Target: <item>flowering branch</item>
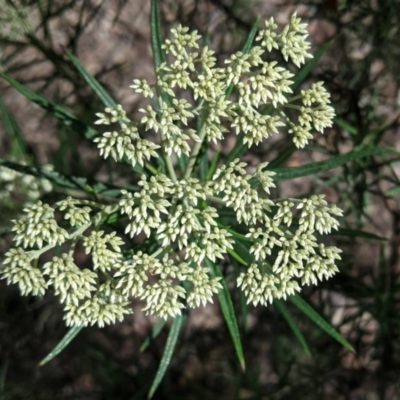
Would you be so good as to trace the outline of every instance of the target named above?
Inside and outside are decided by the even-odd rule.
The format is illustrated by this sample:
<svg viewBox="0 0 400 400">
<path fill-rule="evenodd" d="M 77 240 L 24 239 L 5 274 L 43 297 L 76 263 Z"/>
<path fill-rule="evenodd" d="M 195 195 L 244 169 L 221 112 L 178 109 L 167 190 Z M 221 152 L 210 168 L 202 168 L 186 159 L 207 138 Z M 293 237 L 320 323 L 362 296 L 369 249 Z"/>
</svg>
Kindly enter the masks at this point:
<svg viewBox="0 0 400 400">
<path fill-rule="evenodd" d="M 14 221 L 15 247 L 8 251 L 0 274 L 10 282 L 19 284 L 22 294 L 42 295 L 51 287 L 64 305 L 66 324 L 79 326 L 94 325 L 103 326 L 119 320 L 131 312 L 128 299 L 133 296 L 143 300 L 145 311 L 163 318 L 180 315 L 183 309 L 198 307 L 213 301 L 213 295 L 223 288 L 218 278 L 210 275 L 206 262 L 216 262 L 234 253 L 235 231 L 225 229 L 220 220 L 221 208 L 229 208 L 233 226 L 241 226 L 249 240 L 252 262 L 237 276 L 237 285 L 254 305 L 271 303 L 275 298 L 285 298 L 300 291 L 302 287 L 330 277 L 338 271 L 335 263 L 340 257 L 340 249 L 319 242 L 318 237 L 338 228 L 342 212 L 337 206 L 328 204 L 322 195 L 314 195 L 307 199 L 272 199 L 269 192 L 274 186 L 274 173 L 268 170 L 268 163 L 260 163 L 253 174 L 248 174 L 247 165 L 238 159 L 218 167 L 209 179 L 197 179 L 196 162 L 202 145 L 222 140 L 227 132 L 243 133 L 243 143 L 250 147 L 258 144 L 285 126 L 292 136 L 295 146 L 300 149 L 308 143 L 314 130 L 321 131 L 332 125 L 333 113 L 328 94 L 320 81 L 296 94 L 292 93 L 292 72 L 276 63 L 263 61 L 264 53 L 279 49 L 285 60 L 299 67 L 310 57 L 306 26 L 295 14 L 279 34 L 273 18 L 269 19 L 256 38 L 257 43 L 247 53 L 237 52 L 226 59 L 224 67 L 218 67 L 214 52 L 207 47 L 199 49 L 199 35 L 181 26 L 171 31 L 172 38 L 165 41 L 163 49 L 171 59 L 158 67 L 156 85 L 151 85 L 145 80 L 135 79 L 131 87 L 137 92 L 157 102 L 157 107 L 148 106 L 139 110 L 143 116 L 139 122 L 131 121 L 121 106 L 106 108 L 95 123 L 109 126 L 118 121 L 121 129 L 107 132 L 95 139 L 101 156 L 119 161 L 128 160 L 132 165 L 148 163 L 154 158 L 165 157 L 167 176 L 149 165 L 151 176 L 141 175 L 136 191 L 121 190 L 117 204 L 107 205 L 69 198 L 56 204 L 55 209 L 40 202 L 26 209 L 24 218 Z M 107 233 L 100 229 L 107 216 L 117 211 L 125 223 L 125 235 L 135 239 L 144 234 L 157 249 L 142 246 L 140 251 L 126 252 L 126 240 L 113 231 Z M 92 261 L 92 267 L 83 269 L 76 265 L 73 257 L 76 244 L 80 241 Z M 71 241 L 70 251 L 54 257 L 42 267 L 37 259 L 42 253 Z M 190 158 L 181 178 L 176 172 L 172 160 L 184 155 Z M 148 130 L 159 136 L 154 142 L 145 138 Z M 57 224 L 54 209 L 63 214 L 63 223 Z M 193 120 L 201 115 L 201 126 L 197 132 Z M 235 89 L 235 97 L 227 95 L 232 84 Z M 287 115 L 285 109 L 295 110 L 295 117 Z M 178 99 L 177 92 L 189 92 L 183 97 Z M 271 110 L 269 115 L 262 112 L 266 109 Z"/>
</svg>

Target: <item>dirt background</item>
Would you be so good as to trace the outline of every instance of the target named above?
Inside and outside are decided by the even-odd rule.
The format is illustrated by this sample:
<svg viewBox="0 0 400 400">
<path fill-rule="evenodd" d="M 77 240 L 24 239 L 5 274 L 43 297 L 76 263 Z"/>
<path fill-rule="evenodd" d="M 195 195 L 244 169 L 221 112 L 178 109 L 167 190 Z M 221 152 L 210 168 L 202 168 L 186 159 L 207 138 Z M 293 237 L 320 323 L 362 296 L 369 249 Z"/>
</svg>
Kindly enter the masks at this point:
<svg viewBox="0 0 400 400">
<path fill-rule="evenodd" d="M 345 350 L 293 308 L 289 306 L 312 348 L 312 358 L 304 354 L 282 317 L 273 307 L 252 309 L 242 336 L 248 366 L 244 373 L 237 364 L 229 335 L 216 305 L 193 311 L 187 320 L 168 372 L 154 399 L 310 399 L 391 400 L 400 399 L 399 373 L 400 367 L 399 269 L 400 213 L 398 197 L 386 195 L 388 190 L 398 185 L 398 164 L 373 157 L 363 163 L 356 163 L 316 176 L 300 178 L 279 185 L 279 196 L 299 196 L 313 192 L 323 193 L 346 211 L 343 227 L 364 230 L 386 238 L 384 242 L 337 235 L 333 240 L 345 251 L 340 275 L 318 288 L 309 288 L 304 295 L 354 346 L 355 353 Z M 244 1 L 167 0 L 159 2 L 164 38 L 178 22 L 202 33 L 210 31 L 211 47 L 223 58 L 240 47 L 257 15 L 263 20 L 273 15 L 279 24 L 284 24 L 295 10 L 308 24 L 313 53 L 329 40 L 333 42 L 312 73 L 310 80 L 325 80 L 339 118 L 336 124 L 323 135 L 317 135 L 309 149 L 296 152 L 284 165 L 297 166 L 351 150 L 367 141 L 375 146 L 389 146 L 399 151 L 399 84 L 400 58 L 399 1 L 320 1 L 250 0 Z M 153 341 L 145 352 L 138 351 L 156 321 L 142 314 L 139 304 L 133 304 L 135 314 L 122 323 L 102 330 L 88 328 L 58 357 L 42 368 L 37 365 L 66 332 L 59 306 L 53 298 L 20 298 L 17 288 L 7 286 L 0 281 L 0 399 L 145 399 L 165 346 L 166 331 Z M 87 69 L 133 117 L 144 101 L 128 87 L 134 78 L 154 79 L 149 26 L 150 2 L 145 0 L 61 1 L 41 2 L 47 13 L 46 23 L 41 25 L 39 12 L 32 10 L 29 17 L 38 28 L 30 35 L 1 39 L 1 68 L 20 82 L 67 108 L 86 123 L 91 123 L 103 106 L 67 60 L 66 50 L 72 51 Z M 39 165 L 51 164 L 56 171 L 103 180 L 111 178 L 108 168 L 100 159 L 94 144 L 60 127 L 55 120 L 0 79 L 0 95 L 24 135 L 30 159 Z M 283 133 L 246 154 L 243 159 L 253 165 L 273 158 L 288 145 L 288 137 Z M 0 158 L 11 159 L 13 141 L 0 119 Z M 219 148 L 227 155 L 235 142 L 235 135 L 228 135 Z M 113 181 L 127 180 L 124 170 L 114 170 Z M 0 252 L 6 248 L 10 236 L 3 232 Z M 44 194 L 44 200 L 54 201 L 54 194 Z"/>
</svg>

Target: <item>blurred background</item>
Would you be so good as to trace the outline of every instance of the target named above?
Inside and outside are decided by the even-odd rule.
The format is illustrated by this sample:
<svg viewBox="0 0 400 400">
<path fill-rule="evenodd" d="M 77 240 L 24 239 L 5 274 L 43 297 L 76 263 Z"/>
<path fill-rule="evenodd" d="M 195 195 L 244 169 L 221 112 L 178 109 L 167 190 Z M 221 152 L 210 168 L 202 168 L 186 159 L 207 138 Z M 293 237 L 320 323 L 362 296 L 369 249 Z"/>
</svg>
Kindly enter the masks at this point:
<svg viewBox="0 0 400 400">
<path fill-rule="evenodd" d="M 218 306 L 209 306 L 191 312 L 181 334 L 170 367 L 154 399 L 387 400 L 400 399 L 400 204 L 399 157 L 381 155 L 367 158 L 318 175 L 281 182 L 278 189 L 280 197 L 321 193 L 344 210 L 342 235 L 332 235 L 332 241 L 343 250 L 340 274 L 318 286 L 306 289 L 302 295 L 353 345 L 355 352 L 347 351 L 288 303 L 299 327 L 308 341 L 313 356 L 306 355 L 282 316 L 274 306 L 252 308 L 247 319 L 240 326 L 247 367 L 244 373 L 239 366 L 231 340 Z M 269 0 L 160 0 L 160 14 L 164 38 L 179 23 L 211 36 L 210 45 L 221 60 L 241 47 L 257 16 L 263 20 L 272 16 L 282 26 L 295 11 L 308 25 L 313 54 L 324 45 L 327 49 L 306 82 L 324 80 L 337 115 L 334 126 L 323 134 L 317 134 L 308 149 L 295 152 L 286 162 L 285 166 L 296 166 L 325 159 L 364 146 L 385 146 L 400 151 L 400 0 L 315 0 L 305 1 Z M 134 78 L 154 79 L 149 22 L 150 0 L 0 0 L 0 69 L 31 89 L 69 110 L 89 125 L 104 107 L 66 57 L 65 51 L 71 51 L 133 118 L 144 101 L 128 87 Z M 56 358 L 41 368 L 37 364 L 58 342 L 66 332 L 61 308 L 55 298 L 20 297 L 18 288 L 0 281 L 0 400 L 33 399 L 41 400 L 60 399 L 145 399 L 163 353 L 167 332 L 163 331 L 143 352 L 139 350 L 156 321 L 140 312 L 141 304 L 134 304 L 135 313 L 123 322 L 104 329 L 87 328 Z M 58 172 L 116 184 L 128 181 L 127 171 L 100 159 L 96 146 L 25 98 L 0 77 L 0 157 L 7 160 L 45 167 Z M 71 192 L 52 188 L 50 183 L 0 166 L 0 256 L 10 247 L 10 223 L 27 203 L 40 199 L 50 203 Z M 290 144 L 290 137 L 283 132 L 245 154 L 244 160 L 252 165 L 272 159 Z M 227 155 L 235 143 L 235 136 L 229 134 L 218 148 Z M 231 292 L 239 317 L 241 308 L 236 290 Z M 351 235 L 352 230 L 361 230 L 371 235 Z"/>
</svg>

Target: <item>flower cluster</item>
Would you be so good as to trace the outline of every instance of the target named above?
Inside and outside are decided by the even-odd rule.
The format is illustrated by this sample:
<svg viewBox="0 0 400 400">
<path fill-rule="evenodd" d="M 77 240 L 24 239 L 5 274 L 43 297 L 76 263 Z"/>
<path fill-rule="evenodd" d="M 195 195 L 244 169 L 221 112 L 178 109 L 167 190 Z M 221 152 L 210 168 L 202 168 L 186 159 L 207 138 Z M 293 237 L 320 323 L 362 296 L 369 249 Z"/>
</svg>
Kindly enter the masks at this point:
<svg viewBox="0 0 400 400">
<path fill-rule="evenodd" d="M 21 4 L 15 5 L 11 3 L 6 0 L 0 0 L 0 10 L 2 11 L 0 15 L 0 36 L 7 37 L 13 39 L 17 39 L 32 31 L 32 26 L 31 22 L 28 17 L 30 12 L 29 8 Z"/>
<path fill-rule="evenodd" d="M 52 184 L 47 179 L 41 179 L 16 171 L 4 166 L 0 166 L 0 209 L 4 211 L 0 215 L 0 233 L 2 233 L 11 227 L 11 219 L 17 217 L 24 207 L 38 200 L 43 194 L 52 191 Z"/>
<path fill-rule="evenodd" d="M 321 131 L 332 124 L 333 113 L 328 94 L 319 82 L 296 94 L 292 93 L 292 72 L 274 62 L 264 62 L 263 55 L 274 48 L 281 52 L 285 60 L 299 67 L 309 58 L 305 27 L 295 15 L 279 34 L 272 18 L 256 38 L 257 43 L 247 53 L 238 52 L 226 59 L 224 67 L 218 67 L 213 51 L 206 47 L 199 49 L 199 35 L 180 26 L 172 30 L 172 38 L 162 46 L 170 61 L 159 65 L 156 85 L 136 79 L 131 87 L 137 92 L 152 99 L 153 104 L 141 109 L 142 117 L 139 122 L 131 121 L 121 106 L 106 108 L 96 123 L 108 126 L 117 123 L 118 129 L 107 131 L 95 139 L 102 156 L 145 166 L 154 160 L 159 167 L 148 165 L 152 174 L 142 174 L 137 183 L 139 190 L 121 190 L 119 198 L 111 205 L 69 198 L 56 204 L 54 209 L 40 202 L 26 209 L 25 218 L 14 221 L 15 247 L 8 251 L 1 274 L 11 283 L 18 283 L 23 294 L 42 294 L 51 287 L 64 305 L 67 325 L 105 325 L 121 319 L 130 312 L 129 299 L 134 296 L 144 301 L 144 311 L 164 318 L 181 314 L 182 310 L 208 304 L 222 287 L 220 280 L 209 270 L 235 250 L 235 228 L 247 235 L 253 261 L 237 278 L 237 285 L 253 304 L 266 304 L 276 298 L 285 298 L 301 290 L 301 286 L 313 284 L 336 273 L 340 250 L 319 242 L 318 237 L 338 228 L 337 218 L 342 214 L 339 208 L 326 202 L 322 195 L 315 195 L 307 199 L 272 199 L 269 192 L 274 186 L 274 173 L 268 169 L 268 163 L 259 164 L 253 173 L 249 173 L 247 165 L 238 159 L 221 165 L 201 180 L 195 164 L 203 143 L 216 142 L 232 131 L 243 135 L 243 141 L 250 148 L 285 126 L 293 136 L 293 143 L 300 148 L 307 144 L 313 130 Z M 125 222 L 125 236 L 101 227 L 102 217 L 119 210 L 120 222 Z M 70 246 L 69 252 L 54 257 L 42 267 L 38 266 L 38 258 L 44 251 L 68 242 Z M 73 255 L 79 242 L 92 262 L 87 268 L 77 267 Z M 129 251 L 126 243 L 132 238 L 138 240 L 145 235 L 146 239 L 137 251 Z M 180 173 L 173 162 L 177 158 L 182 158 Z M 147 130 L 158 136 L 156 142 L 150 141 Z M 176 94 L 186 90 L 191 94 L 178 99 Z M 55 209 L 63 218 L 62 223 L 56 221 Z M 221 212 L 231 218 L 228 228 Z M 285 109 L 296 110 L 290 119 Z M 233 97 L 229 96 L 232 87 L 236 89 Z"/>
</svg>

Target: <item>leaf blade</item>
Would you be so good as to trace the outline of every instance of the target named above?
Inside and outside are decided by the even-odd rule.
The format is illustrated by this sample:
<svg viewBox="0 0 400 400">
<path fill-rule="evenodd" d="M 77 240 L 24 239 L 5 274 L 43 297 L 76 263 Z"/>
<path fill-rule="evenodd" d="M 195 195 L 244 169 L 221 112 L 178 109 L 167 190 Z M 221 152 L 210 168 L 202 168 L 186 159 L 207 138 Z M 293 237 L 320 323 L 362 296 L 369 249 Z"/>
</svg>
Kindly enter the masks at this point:
<svg viewBox="0 0 400 400">
<path fill-rule="evenodd" d="M 63 175 L 55 171 L 35 166 L 29 166 L 5 160 L 0 157 L 0 166 L 4 166 L 15 171 L 34 176 L 42 179 L 46 179 L 55 185 L 59 187 L 81 190 L 85 192 L 94 192 L 98 194 L 108 195 L 114 197 L 120 193 L 120 188 L 110 186 L 94 180 L 90 182 L 85 177 L 69 176 Z M 115 196 L 111 194 L 115 192 Z"/>
<path fill-rule="evenodd" d="M 27 145 L 23 134 L 19 127 L 17 122 L 12 114 L 0 96 L 0 114 L 2 117 L 3 125 L 4 123 L 6 134 L 7 132 L 12 141 L 12 146 L 11 155 L 18 159 L 25 158 L 27 154 Z"/>
<path fill-rule="evenodd" d="M 282 301 L 278 299 L 274 299 L 274 303 L 273 303 L 278 310 L 286 321 L 293 333 L 303 349 L 303 350 L 307 356 L 312 356 L 311 351 L 304 337 L 289 310 L 286 306 Z"/>
<path fill-rule="evenodd" d="M 88 126 L 82 122 L 72 114 L 60 106 L 47 99 L 41 95 L 33 91 L 24 85 L 20 83 L 4 72 L 0 72 L 0 76 L 8 82 L 12 87 L 18 91 L 30 101 L 33 102 L 48 112 L 60 121 L 60 122 L 69 127 L 87 139 L 91 139 L 98 135 L 97 130 Z"/>
<path fill-rule="evenodd" d="M 222 312 L 233 342 L 237 357 L 243 371 L 245 370 L 245 362 L 244 355 L 240 338 L 240 334 L 232 302 L 227 285 L 221 272 L 217 265 L 206 260 L 206 264 L 209 268 L 212 276 L 221 278 L 220 282 L 223 287 L 217 294 Z"/>
<path fill-rule="evenodd" d="M 165 56 L 164 52 L 162 48 L 162 41 L 161 28 L 159 16 L 158 0 L 151 0 L 150 20 L 151 40 L 151 45 L 152 49 L 155 68 L 156 70 L 165 60 Z"/>
<path fill-rule="evenodd" d="M 185 318 L 183 315 L 177 315 L 174 319 L 171 325 L 164 351 L 163 355 L 161 359 L 159 367 L 148 394 L 148 399 L 152 398 L 163 378 L 170 362 L 179 334 L 182 325 Z"/>
<path fill-rule="evenodd" d="M 298 295 L 294 296 L 290 296 L 289 300 L 312 321 L 329 335 L 338 342 L 345 348 L 354 352 L 354 349 L 350 343 L 336 331 L 336 329 L 330 324 L 318 313 L 303 299 Z"/>
<path fill-rule="evenodd" d="M 77 335 L 83 328 L 82 326 L 73 326 L 73 327 L 68 330 L 68 331 L 61 340 L 53 349 L 48 355 L 39 362 L 39 366 L 42 366 L 53 359 L 65 349 L 68 345 Z"/>
<path fill-rule="evenodd" d="M 98 81 L 94 78 L 74 55 L 70 52 L 66 52 L 68 57 L 74 66 L 80 74 L 103 103 L 107 107 L 115 107 L 118 105 L 115 101 L 108 93 Z"/>
<path fill-rule="evenodd" d="M 145 351 L 149 345 L 151 340 L 155 339 L 161 331 L 166 324 L 166 320 L 161 319 L 159 320 L 158 320 L 156 324 L 153 326 L 151 334 L 144 340 L 139 350 L 141 352 Z"/>
<path fill-rule="evenodd" d="M 330 40 L 320 47 L 313 56 L 313 58 L 311 59 L 305 64 L 303 66 L 296 74 L 293 81 L 292 88 L 293 91 L 297 89 L 310 73 L 319 61 L 322 56 L 329 48 L 332 44 L 334 40 Z"/>
<path fill-rule="evenodd" d="M 277 174 L 272 178 L 277 181 L 282 180 L 292 179 L 304 176 L 312 175 L 321 172 L 329 170 L 343 165 L 349 162 L 359 160 L 365 157 L 382 154 L 395 151 L 393 149 L 384 147 L 378 147 L 376 148 L 367 148 L 359 150 L 355 150 L 331 158 L 327 160 L 310 163 L 299 167 L 285 167 L 270 169 Z"/>
</svg>

